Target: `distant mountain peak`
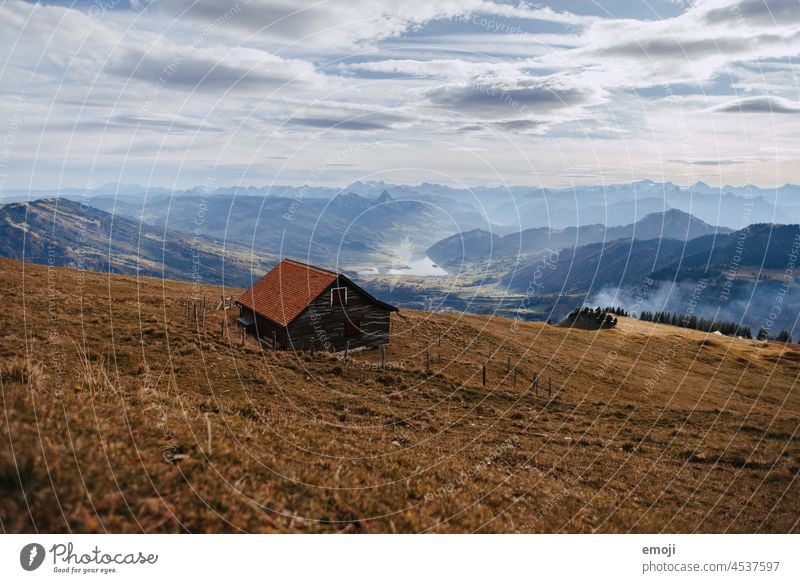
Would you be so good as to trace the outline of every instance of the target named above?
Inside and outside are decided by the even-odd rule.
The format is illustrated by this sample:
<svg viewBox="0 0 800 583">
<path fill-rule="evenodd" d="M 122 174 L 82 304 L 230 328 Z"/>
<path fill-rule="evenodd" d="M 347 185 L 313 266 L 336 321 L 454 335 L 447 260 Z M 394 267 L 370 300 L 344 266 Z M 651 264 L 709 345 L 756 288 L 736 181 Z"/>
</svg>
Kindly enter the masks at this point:
<svg viewBox="0 0 800 583">
<path fill-rule="evenodd" d="M 645 216 L 642 220 L 647 219 L 648 216 L 662 216 L 665 218 L 679 218 L 688 220 L 693 221 L 697 221 L 704 222 L 699 219 L 691 214 L 680 209 L 674 208 L 669 208 L 664 211 L 660 213 L 653 213 L 650 215 Z"/>
<path fill-rule="evenodd" d="M 396 188 L 397 186 L 382 180 L 372 181 L 365 181 L 357 180 L 346 186 L 344 190 L 371 197 L 384 190 Z"/>
<path fill-rule="evenodd" d="M 367 200 L 363 196 L 357 193 L 351 192 L 342 192 L 338 194 L 334 197 L 334 200 L 349 201 L 354 201 Z"/>
<path fill-rule="evenodd" d="M 720 227 L 716 227 L 682 210 L 674 208 L 669 208 L 664 211 L 649 214 L 633 225 L 628 226 L 634 228 L 635 235 L 640 239 L 661 237 L 685 240 L 695 238 L 702 235 L 717 232 L 727 232 L 731 230 Z"/>
<path fill-rule="evenodd" d="M 372 181 L 365 181 L 357 180 L 350 184 L 348 188 L 363 186 L 385 186 L 383 185 L 389 186 L 389 184 L 382 180 Z"/>
<path fill-rule="evenodd" d="M 376 204 L 383 204 L 392 201 L 393 199 L 387 190 L 383 190 L 380 194 L 375 200 Z"/>
<path fill-rule="evenodd" d="M 341 192 L 331 199 L 327 207 L 327 209 L 337 215 L 347 217 L 351 220 L 374 207 L 375 204 L 373 199 L 353 192 Z"/>
<path fill-rule="evenodd" d="M 706 224 L 705 222 L 690 213 L 677 208 L 668 208 L 664 210 L 647 214 L 641 219 L 637 223 L 656 221 L 664 219 L 669 219 L 674 220 L 678 219 L 686 221 L 696 222 Z"/>
<path fill-rule="evenodd" d="M 699 225 L 710 225 L 692 214 L 680 209 L 673 208 L 669 208 L 659 212 L 646 215 L 637 221 L 637 223 L 666 222 L 669 221 L 672 223 L 679 222 L 687 224 L 696 223 Z"/>
</svg>

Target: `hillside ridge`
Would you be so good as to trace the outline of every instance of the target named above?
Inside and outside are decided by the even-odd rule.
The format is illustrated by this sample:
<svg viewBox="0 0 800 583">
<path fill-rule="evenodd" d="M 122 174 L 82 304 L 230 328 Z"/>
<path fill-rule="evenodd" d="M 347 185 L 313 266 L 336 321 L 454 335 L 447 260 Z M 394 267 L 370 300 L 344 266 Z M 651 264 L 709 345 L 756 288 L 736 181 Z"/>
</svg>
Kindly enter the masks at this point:
<svg viewBox="0 0 800 583">
<path fill-rule="evenodd" d="M 222 243 L 209 237 L 176 232 L 170 229 L 158 228 L 64 198 L 49 198 L 0 205 L 0 256 L 30 261 L 35 263 L 74 267 L 99 272 L 161 276 L 171 279 L 193 279 L 220 284 L 246 285 L 275 259 L 273 255 L 261 253 L 256 257 L 248 248 L 228 243 Z"/>
<path fill-rule="evenodd" d="M 0 259 L 0 288 L 14 309 L 2 312 L 0 384 L 7 414 L 3 438 L 14 447 L 0 452 L 0 515 L 6 530 L 61 532 L 580 532 L 790 532 L 798 529 L 800 399 L 794 382 L 800 372 L 800 351 L 774 343 L 740 340 L 620 317 L 614 330 L 585 331 L 483 316 L 405 311 L 395 319 L 384 371 L 377 351 L 340 355 L 264 351 L 251 338 L 242 343 L 231 312 L 215 311 L 186 319 L 185 301 L 234 294 L 239 290 L 152 278 L 91 273 Z M 20 466 L 26 496 L 15 486 Z M 57 500 L 64 513 L 50 512 Z"/>
</svg>

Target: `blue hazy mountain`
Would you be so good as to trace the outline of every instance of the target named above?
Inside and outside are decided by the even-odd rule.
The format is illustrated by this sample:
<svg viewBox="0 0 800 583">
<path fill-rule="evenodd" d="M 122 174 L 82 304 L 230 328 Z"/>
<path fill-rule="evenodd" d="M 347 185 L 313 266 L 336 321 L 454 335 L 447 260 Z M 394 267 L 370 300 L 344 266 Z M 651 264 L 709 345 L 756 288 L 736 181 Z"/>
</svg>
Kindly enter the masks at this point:
<svg viewBox="0 0 800 583">
<path fill-rule="evenodd" d="M 439 241 L 428 249 L 428 255 L 436 262 L 445 265 L 451 265 L 502 258 L 510 258 L 542 252 L 546 249 L 555 250 L 620 239 L 634 239 L 643 240 L 664 238 L 684 241 L 710 234 L 731 232 L 727 228 L 713 226 L 685 212 L 675 209 L 649 214 L 638 221 L 624 226 L 608 227 L 602 224 L 597 224 L 557 229 L 546 227 L 533 228 L 501 236 L 485 230 L 478 229 L 454 235 Z"/>
</svg>

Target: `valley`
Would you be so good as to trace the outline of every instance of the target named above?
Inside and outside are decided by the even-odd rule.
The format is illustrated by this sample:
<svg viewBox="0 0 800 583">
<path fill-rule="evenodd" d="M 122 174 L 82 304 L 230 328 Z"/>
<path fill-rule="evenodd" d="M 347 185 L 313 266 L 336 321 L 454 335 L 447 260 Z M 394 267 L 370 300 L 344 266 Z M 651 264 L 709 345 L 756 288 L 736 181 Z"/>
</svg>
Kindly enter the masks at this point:
<svg viewBox="0 0 800 583">
<path fill-rule="evenodd" d="M 696 310 L 703 318 L 738 322 L 755 330 L 761 327 L 798 334 L 795 315 L 800 309 L 795 259 L 800 248 L 800 226 L 757 223 L 738 230 L 711 224 L 675 208 L 647 215 L 633 223 L 621 225 L 588 224 L 562 228 L 535 227 L 519 231 L 490 222 L 502 216 L 463 199 L 463 193 L 421 184 L 421 194 L 410 187 L 360 184 L 350 185 L 362 193 L 318 189 L 305 198 L 290 189 L 277 196 L 262 196 L 257 189 L 188 192 L 175 194 L 91 196 L 79 203 L 68 198 L 39 200 L 0 206 L 0 256 L 115 273 L 135 273 L 242 287 L 286 256 L 346 272 L 366 288 L 402 307 L 432 311 L 463 311 L 536 321 L 557 321 L 583 303 L 660 311 L 683 312 L 697 284 L 704 290 Z M 644 281 L 650 281 L 648 298 L 638 302 L 633 298 Z M 618 190 L 623 193 L 644 185 L 634 183 Z M 676 189 L 660 184 L 666 195 Z"/>
</svg>

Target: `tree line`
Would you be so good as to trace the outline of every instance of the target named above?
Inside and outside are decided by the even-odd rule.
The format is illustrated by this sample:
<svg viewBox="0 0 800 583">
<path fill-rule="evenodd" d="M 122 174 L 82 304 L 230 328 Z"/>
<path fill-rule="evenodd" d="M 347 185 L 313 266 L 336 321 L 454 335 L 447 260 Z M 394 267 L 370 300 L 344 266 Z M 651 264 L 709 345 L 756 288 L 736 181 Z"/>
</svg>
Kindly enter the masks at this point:
<svg viewBox="0 0 800 583">
<path fill-rule="evenodd" d="M 717 332 L 727 336 L 733 336 L 751 339 L 753 338 L 751 328 L 732 321 L 718 321 L 713 319 L 699 318 L 694 315 L 688 316 L 673 312 L 659 311 L 655 312 L 647 311 L 642 311 L 639 316 L 640 320 L 670 325 L 692 329 L 710 333 Z"/>
<path fill-rule="evenodd" d="M 639 320 L 682 327 L 711 333 L 718 332 L 724 335 L 752 339 L 753 335 L 750 327 L 731 321 L 720 321 L 699 317 L 692 315 L 687 317 L 676 312 L 658 311 L 642 311 L 639 316 Z M 773 339 L 785 343 L 792 343 L 792 337 L 788 331 L 783 330 L 773 338 L 765 328 L 760 327 L 755 337 L 760 340 L 766 340 Z"/>
</svg>

